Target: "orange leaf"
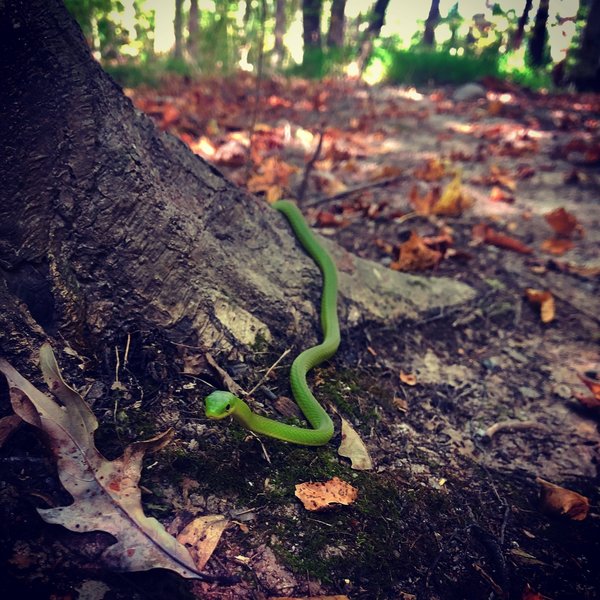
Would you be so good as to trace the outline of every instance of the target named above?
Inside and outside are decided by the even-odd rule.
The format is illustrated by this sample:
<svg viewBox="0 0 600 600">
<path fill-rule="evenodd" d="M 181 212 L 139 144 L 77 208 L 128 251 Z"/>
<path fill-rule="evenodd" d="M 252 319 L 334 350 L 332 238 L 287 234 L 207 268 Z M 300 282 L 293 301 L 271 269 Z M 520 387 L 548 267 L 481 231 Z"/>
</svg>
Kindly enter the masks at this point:
<svg viewBox="0 0 600 600">
<path fill-rule="evenodd" d="M 401 371 L 399 376 L 401 381 L 407 385 L 412 386 L 416 385 L 417 381 L 417 377 L 413 374 L 403 373 L 405 372 Z"/>
<path fill-rule="evenodd" d="M 594 372 L 587 372 L 583 374 L 577 373 L 579 378 L 588 388 L 593 393 L 596 400 L 600 401 L 600 379 L 598 379 L 598 374 Z"/>
<path fill-rule="evenodd" d="M 545 215 L 545 219 L 558 235 L 568 238 L 575 232 L 579 233 L 582 237 L 584 231 L 582 226 L 578 221 L 575 216 L 565 210 L 564 208 L 560 207 Z"/>
<path fill-rule="evenodd" d="M 533 304 L 540 305 L 541 315 L 541 319 L 543 323 L 548 323 L 555 319 L 555 305 L 553 295 L 548 291 L 538 290 L 530 288 L 526 288 L 525 292 L 527 299 Z"/>
<path fill-rule="evenodd" d="M 445 174 L 445 168 L 442 162 L 437 158 L 430 158 L 425 165 L 415 169 L 414 176 L 425 181 L 439 181 Z"/>
<path fill-rule="evenodd" d="M 533 249 L 520 241 L 505 234 L 497 232 L 490 226 L 483 224 L 478 224 L 473 229 L 473 240 L 484 242 L 501 248 L 510 250 L 524 254 L 529 254 L 533 253 Z"/>
<path fill-rule="evenodd" d="M 570 239 L 560 238 L 550 238 L 542 242 L 541 249 L 545 252 L 556 255 L 561 255 L 573 248 L 574 244 Z"/>
<path fill-rule="evenodd" d="M 428 215 L 432 214 L 432 208 L 439 198 L 439 193 L 432 189 L 429 189 L 425 194 L 421 195 L 419 192 L 417 185 L 413 185 L 409 193 L 409 200 L 417 214 L 422 215 Z"/>
<path fill-rule="evenodd" d="M 350 505 L 356 500 L 358 494 L 358 490 L 346 482 L 334 476 L 330 481 L 311 483 L 313 482 L 300 483 L 295 486 L 295 494 L 301 501 L 306 509 L 310 511 L 317 511 L 333 507 L 337 504 Z"/>
<path fill-rule="evenodd" d="M 401 271 L 414 270 L 424 270 L 436 267 L 442 258 L 442 253 L 438 251 L 430 249 L 424 242 L 422 238 L 412 231 L 409 240 L 400 245 L 400 255 L 398 261 L 390 263 L 390 268 Z"/>
<path fill-rule="evenodd" d="M 540 506 L 543 512 L 553 515 L 566 516 L 571 519 L 579 521 L 586 519 L 589 509 L 589 502 L 588 498 L 573 491 L 548 482 L 538 477 L 535 481 L 541 486 L 540 495 Z"/>
</svg>

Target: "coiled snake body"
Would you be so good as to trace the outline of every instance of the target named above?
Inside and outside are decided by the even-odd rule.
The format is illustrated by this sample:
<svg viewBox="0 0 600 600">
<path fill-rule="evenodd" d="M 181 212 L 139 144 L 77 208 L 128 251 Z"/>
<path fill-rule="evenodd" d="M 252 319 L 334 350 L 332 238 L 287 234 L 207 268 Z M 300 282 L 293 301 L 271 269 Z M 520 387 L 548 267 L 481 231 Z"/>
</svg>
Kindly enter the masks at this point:
<svg viewBox="0 0 600 600">
<path fill-rule="evenodd" d="M 337 313 L 337 270 L 330 256 L 313 235 L 302 214 L 292 201 L 276 201 L 272 206 L 286 217 L 296 236 L 304 248 L 321 270 L 323 281 L 320 318 L 323 335 L 323 342 L 301 352 L 293 362 L 290 372 L 290 384 L 294 398 L 312 428 L 304 428 L 286 424 L 254 413 L 242 399 L 227 391 L 215 391 L 205 398 L 205 408 L 206 416 L 212 419 L 222 419 L 230 415 L 243 426 L 255 433 L 302 445 L 318 446 L 326 444 L 335 432 L 332 420 L 315 398 L 306 381 L 306 373 L 317 365 L 330 358 L 337 351 L 340 341 L 340 334 Z"/>
</svg>

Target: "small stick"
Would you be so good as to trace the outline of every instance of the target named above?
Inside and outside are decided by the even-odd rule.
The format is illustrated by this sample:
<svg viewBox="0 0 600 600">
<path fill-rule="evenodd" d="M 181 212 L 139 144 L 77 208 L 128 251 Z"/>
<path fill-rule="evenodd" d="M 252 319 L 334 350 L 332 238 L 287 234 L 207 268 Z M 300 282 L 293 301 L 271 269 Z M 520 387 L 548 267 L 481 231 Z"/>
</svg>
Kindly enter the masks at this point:
<svg viewBox="0 0 600 600">
<path fill-rule="evenodd" d="M 354 193 L 375 187 L 379 187 L 400 181 L 409 177 L 409 175 L 397 175 L 397 176 L 381 179 L 375 181 L 369 182 L 352 187 L 332 195 L 318 198 L 305 203 L 302 207 L 312 207 L 343 198 Z"/>
<path fill-rule="evenodd" d="M 319 132 L 319 136 L 317 145 L 312 157 L 310 159 L 305 166 L 303 177 L 298 190 L 297 195 L 297 199 L 300 204 L 304 198 L 306 191 L 309 176 L 313 168 L 315 163 L 319 157 L 322 147 L 324 135 L 323 127 Z"/>
<path fill-rule="evenodd" d="M 537 429 L 546 430 L 547 428 L 542 424 L 536 421 L 528 420 L 530 421 L 509 420 L 496 423 L 487 428 L 484 434 L 484 438 L 491 440 L 493 436 L 500 432 L 514 430 Z"/>
<path fill-rule="evenodd" d="M 285 356 L 287 356 L 291 351 L 291 349 L 286 349 L 282 354 L 268 369 L 263 376 L 255 386 L 248 392 L 244 395 L 252 396 L 255 391 L 261 386 L 268 377 L 273 370 L 275 369 Z"/>
</svg>

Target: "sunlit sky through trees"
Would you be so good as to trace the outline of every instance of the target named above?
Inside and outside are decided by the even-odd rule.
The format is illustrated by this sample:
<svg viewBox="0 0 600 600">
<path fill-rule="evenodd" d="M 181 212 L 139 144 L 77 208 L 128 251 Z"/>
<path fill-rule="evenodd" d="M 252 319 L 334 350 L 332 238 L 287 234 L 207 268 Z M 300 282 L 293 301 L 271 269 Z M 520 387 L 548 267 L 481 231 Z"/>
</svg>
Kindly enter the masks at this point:
<svg viewBox="0 0 600 600">
<path fill-rule="evenodd" d="M 422 30 L 422 24 L 428 14 L 430 2 L 403 2 L 392 0 L 387 10 L 385 26 L 382 31 L 382 36 L 398 36 L 406 48 L 409 46 L 414 35 Z M 556 18 L 558 14 L 562 19 L 576 15 L 579 4 L 578 0 L 554 0 L 551 4 L 551 11 L 548 30 L 551 53 L 554 61 L 561 60 L 575 30 L 574 22 L 558 24 Z M 146 0 L 143 4 L 144 10 L 154 10 L 156 16 L 154 38 L 154 50 L 158 53 L 170 52 L 174 44 L 173 22 L 175 10 L 175 0 Z M 506 18 L 492 15 L 492 1 L 486 4 L 485 0 L 464 0 L 458 3 L 459 12 L 465 21 L 461 27 L 467 28 L 472 17 L 477 14 L 494 23 L 498 29 L 503 29 Z M 300 7 L 286 29 L 285 43 L 293 60 L 299 63 L 302 59 L 302 15 Z M 113 15 L 114 21 L 120 21 L 129 32 L 131 37 L 135 39 L 135 19 L 134 0 L 121 0 L 124 10 Z M 366 11 L 375 3 L 367 0 L 348 0 L 346 8 L 346 16 L 349 21 Z M 504 11 L 514 10 L 517 16 L 521 14 L 525 0 L 502 0 L 498 3 Z M 450 31 L 447 25 L 442 23 L 436 28 L 436 41 L 443 42 L 449 38 Z M 219 4 L 218 0 L 199 0 L 199 10 L 216 11 Z M 234 17 L 240 27 L 243 27 L 243 18 L 246 8 L 244 1 L 240 1 Z M 446 16 L 456 0 L 440 0 L 440 10 L 442 17 Z M 325 21 L 329 13 L 330 2 L 325 1 L 323 8 L 323 18 Z M 532 23 L 538 6 L 537 0 L 533 5 L 529 18 Z M 123 53 L 136 54 L 135 46 L 128 51 L 122 48 Z M 184 11 L 189 10 L 189 0 L 184 0 Z M 465 31 L 459 30 L 459 35 L 464 35 Z"/>
</svg>

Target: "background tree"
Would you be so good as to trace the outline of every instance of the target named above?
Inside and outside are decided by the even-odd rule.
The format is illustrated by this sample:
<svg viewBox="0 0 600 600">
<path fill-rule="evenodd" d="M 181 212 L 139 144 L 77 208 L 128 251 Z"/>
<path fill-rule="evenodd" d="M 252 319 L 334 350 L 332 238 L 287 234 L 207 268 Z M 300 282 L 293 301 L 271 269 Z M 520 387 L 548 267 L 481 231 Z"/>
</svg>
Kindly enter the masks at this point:
<svg viewBox="0 0 600 600">
<path fill-rule="evenodd" d="M 428 16 L 425 22 L 425 27 L 423 37 L 423 44 L 432 48 L 435 44 L 435 29 L 439 22 L 441 16 L 439 9 L 440 0 L 432 0 Z"/>
<path fill-rule="evenodd" d="M 511 43 L 511 48 L 514 50 L 518 50 L 521 46 L 524 36 L 524 32 L 529 20 L 529 13 L 531 9 L 533 4 L 533 0 L 525 0 L 525 5 L 522 13 L 519 18 L 517 23 L 517 27 L 512 38 Z"/>
<path fill-rule="evenodd" d="M 570 72 L 570 77 L 575 83 L 579 89 L 586 90 L 600 91 L 600 0 L 591 0 L 588 5 L 587 18 L 581 36 L 579 47 L 575 53 L 575 63 Z"/>
<path fill-rule="evenodd" d="M 377 0 L 369 16 L 369 23 L 362 40 L 359 54 L 358 63 L 361 74 L 367 64 L 373 48 L 373 42 L 378 37 L 385 22 L 385 16 L 389 4 L 389 0 Z"/>
<path fill-rule="evenodd" d="M 530 35 L 528 48 L 529 54 L 529 59 L 532 66 L 537 67 L 541 67 L 549 62 L 549 57 L 547 45 L 548 38 L 547 25 L 549 14 L 549 0 L 541 0 L 536 14 L 534 24 Z"/>
<path fill-rule="evenodd" d="M 175 4 L 174 31 L 175 43 L 174 48 L 174 57 L 179 60 L 183 59 L 183 0 L 175 0 Z"/>
<path fill-rule="evenodd" d="M 190 6 L 188 20 L 188 30 L 187 47 L 189 55 L 194 61 L 198 60 L 199 42 L 199 16 L 198 0 L 190 0 Z"/>
<path fill-rule="evenodd" d="M 309 74 L 316 75 L 321 58 L 322 47 L 321 34 L 321 22 L 322 0 L 303 0 L 302 6 L 303 12 L 303 39 L 304 45 L 303 62 L 303 66 Z"/>
<path fill-rule="evenodd" d="M 333 0 L 331 6 L 330 22 L 327 37 L 327 46 L 330 48 L 341 48 L 344 44 L 345 14 L 346 0 Z"/>
<path fill-rule="evenodd" d="M 275 11 L 275 17 L 274 36 L 275 40 L 274 47 L 274 61 L 276 65 L 281 65 L 285 54 L 284 37 L 286 30 L 286 0 L 276 0 Z"/>
</svg>

